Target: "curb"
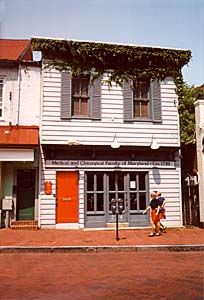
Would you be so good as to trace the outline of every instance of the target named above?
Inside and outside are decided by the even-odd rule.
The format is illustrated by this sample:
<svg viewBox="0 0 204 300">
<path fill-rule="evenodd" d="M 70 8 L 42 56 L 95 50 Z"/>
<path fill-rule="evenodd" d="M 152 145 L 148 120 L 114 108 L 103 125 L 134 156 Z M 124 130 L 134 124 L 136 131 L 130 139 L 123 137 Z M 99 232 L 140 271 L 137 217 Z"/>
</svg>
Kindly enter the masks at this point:
<svg viewBox="0 0 204 300">
<path fill-rule="evenodd" d="M 137 252 L 146 251 L 162 251 L 179 252 L 183 251 L 184 252 L 192 251 L 203 252 L 204 250 L 204 244 L 198 244 L 194 245 L 144 245 L 116 246 L 0 246 L 0 254 L 11 253 L 11 254 L 16 253 L 56 253 L 91 252 L 114 251 L 116 252 L 121 251 L 133 251 Z"/>
</svg>

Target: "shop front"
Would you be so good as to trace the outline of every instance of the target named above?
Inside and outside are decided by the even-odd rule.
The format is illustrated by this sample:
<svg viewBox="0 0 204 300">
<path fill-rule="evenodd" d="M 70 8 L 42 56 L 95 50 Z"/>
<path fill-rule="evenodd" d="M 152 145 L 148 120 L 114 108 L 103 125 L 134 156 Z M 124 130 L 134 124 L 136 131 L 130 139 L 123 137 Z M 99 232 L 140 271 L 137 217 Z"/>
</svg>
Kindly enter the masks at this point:
<svg viewBox="0 0 204 300">
<path fill-rule="evenodd" d="M 2 226 L 10 226 L 15 221 L 33 221 L 38 219 L 38 175 L 39 171 L 38 164 L 39 160 L 38 159 L 39 152 L 38 151 L 38 127 L 14 126 L 0 126 L 0 132 L 4 138 L 1 145 L 0 150 L 0 188 L 2 212 Z M 7 206 L 3 205 L 7 202 Z M 6 210 L 9 206 L 9 211 Z M 8 206 L 9 201 L 11 204 Z"/>
<path fill-rule="evenodd" d="M 55 218 L 56 228 L 75 228 L 93 228 L 110 228 L 114 226 L 115 222 L 115 215 L 112 214 L 111 205 L 112 201 L 120 199 L 123 208 L 122 213 L 119 217 L 119 222 L 121 227 L 144 227 L 149 226 L 149 215 L 143 215 L 143 211 L 148 205 L 150 200 L 149 195 L 151 190 L 160 189 L 159 186 L 162 180 L 162 172 L 168 177 L 167 173 L 176 172 L 175 160 L 168 159 L 168 153 L 164 151 L 157 152 L 153 159 L 151 151 L 145 153 L 137 150 L 134 156 L 132 149 L 122 149 L 115 151 L 111 150 L 102 157 L 99 154 L 102 149 L 96 150 L 90 149 L 90 154 L 92 151 L 92 160 L 88 150 L 80 151 L 56 149 L 52 153 L 47 149 L 45 152 L 45 168 L 42 173 L 47 177 L 46 181 L 51 180 L 53 185 L 53 194 L 41 201 L 41 212 L 45 209 L 45 205 L 56 203 Z"/>
</svg>

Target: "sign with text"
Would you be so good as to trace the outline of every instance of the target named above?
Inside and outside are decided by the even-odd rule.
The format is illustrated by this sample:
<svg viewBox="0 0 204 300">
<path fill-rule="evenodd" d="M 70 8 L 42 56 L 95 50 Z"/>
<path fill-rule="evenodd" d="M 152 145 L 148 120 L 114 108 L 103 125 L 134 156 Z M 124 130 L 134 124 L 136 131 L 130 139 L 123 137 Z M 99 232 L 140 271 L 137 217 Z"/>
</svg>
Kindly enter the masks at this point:
<svg viewBox="0 0 204 300">
<path fill-rule="evenodd" d="M 175 168 L 175 161 L 127 161 L 129 160 L 125 161 L 112 160 L 114 161 L 106 160 L 46 160 L 46 167 L 51 168 L 90 168 L 94 167 L 105 168 L 121 168 L 125 167 L 132 168 L 138 167 L 136 168 L 156 168 L 154 167 L 163 168 Z"/>
</svg>

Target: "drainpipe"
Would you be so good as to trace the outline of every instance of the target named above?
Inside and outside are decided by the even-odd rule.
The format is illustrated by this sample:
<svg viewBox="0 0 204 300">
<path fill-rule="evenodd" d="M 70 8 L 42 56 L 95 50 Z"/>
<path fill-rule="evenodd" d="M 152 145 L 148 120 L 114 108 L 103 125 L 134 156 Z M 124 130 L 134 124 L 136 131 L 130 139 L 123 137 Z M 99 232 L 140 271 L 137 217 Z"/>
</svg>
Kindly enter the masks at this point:
<svg viewBox="0 0 204 300">
<path fill-rule="evenodd" d="M 17 99 L 16 114 L 16 124 L 19 124 L 20 118 L 20 104 L 21 88 L 21 62 L 19 61 L 18 79 L 18 95 Z"/>
</svg>

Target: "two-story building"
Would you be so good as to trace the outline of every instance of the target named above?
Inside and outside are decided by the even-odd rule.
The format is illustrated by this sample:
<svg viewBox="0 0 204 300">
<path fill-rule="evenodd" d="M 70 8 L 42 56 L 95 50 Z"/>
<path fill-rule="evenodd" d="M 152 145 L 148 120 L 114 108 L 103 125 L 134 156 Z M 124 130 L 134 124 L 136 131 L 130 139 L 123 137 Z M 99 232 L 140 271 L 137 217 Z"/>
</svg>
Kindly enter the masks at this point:
<svg viewBox="0 0 204 300">
<path fill-rule="evenodd" d="M 175 76 L 181 73 L 181 68 L 190 60 L 190 51 L 184 50 L 93 42 L 63 40 L 40 38 L 31 38 L 33 50 L 42 51 L 42 98 L 40 146 L 40 169 L 39 226 L 43 228 L 102 228 L 111 227 L 115 222 L 115 217 L 111 211 L 111 200 L 121 198 L 124 206 L 123 214 L 119 216 L 120 226 L 129 227 L 140 227 L 149 226 L 149 215 L 143 215 L 143 211 L 150 201 L 150 192 L 154 190 L 160 190 L 167 200 L 166 208 L 167 212 L 166 225 L 170 227 L 177 227 L 182 226 L 181 179 L 178 98 L 176 93 Z"/>
<path fill-rule="evenodd" d="M 0 197 L 2 201 L 0 201 L 3 210 L 2 219 L 4 219 L 6 211 L 10 212 L 11 220 L 38 220 L 38 177 L 39 171 L 38 166 L 39 128 L 40 114 L 41 84 L 41 68 L 39 63 L 33 61 L 32 57 L 31 44 L 29 40 L 17 40 L 1 39 L 0 42 L 0 133 Z"/>
</svg>

